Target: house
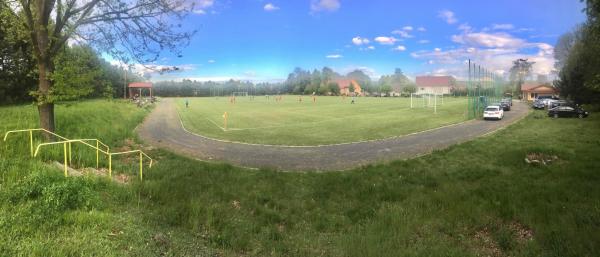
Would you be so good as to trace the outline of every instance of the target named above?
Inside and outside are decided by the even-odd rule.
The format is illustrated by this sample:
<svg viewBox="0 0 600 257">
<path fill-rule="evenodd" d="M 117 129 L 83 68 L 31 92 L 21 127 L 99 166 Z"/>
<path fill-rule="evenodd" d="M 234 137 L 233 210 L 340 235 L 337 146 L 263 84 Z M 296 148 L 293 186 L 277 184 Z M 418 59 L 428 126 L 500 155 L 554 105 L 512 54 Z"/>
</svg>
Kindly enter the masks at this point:
<svg viewBox="0 0 600 257">
<path fill-rule="evenodd" d="M 416 94 L 449 94 L 452 92 L 452 88 L 456 85 L 456 81 L 454 77 L 450 76 L 416 76 Z"/>
<path fill-rule="evenodd" d="M 358 82 L 354 80 L 350 79 L 336 79 L 335 81 L 337 84 L 340 90 L 340 95 L 351 95 L 350 86 L 351 85 L 353 85 L 354 89 L 354 91 L 352 91 L 358 95 L 363 95 L 362 89 Z"/>
<path fill-rule="evenodd" d="M 527 82 L 521 85 L 522 100 L 523 99 L 528 101 L 532 101 L 541 96 L 554 96 L 558 94 L 558 90 L 554 87 L 547 84 L 543 84 L 532 82 Z"/>
</svg>

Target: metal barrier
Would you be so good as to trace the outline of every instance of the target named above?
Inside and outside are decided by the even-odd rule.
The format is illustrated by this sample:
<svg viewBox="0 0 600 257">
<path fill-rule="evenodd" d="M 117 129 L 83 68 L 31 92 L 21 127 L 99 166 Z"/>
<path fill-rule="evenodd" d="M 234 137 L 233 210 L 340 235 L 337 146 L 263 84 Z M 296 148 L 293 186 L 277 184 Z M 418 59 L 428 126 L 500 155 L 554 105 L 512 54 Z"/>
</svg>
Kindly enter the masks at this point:
<svg viewBox="0 0 600 257">
<path fill-rule="evenodd" d="M 71 140 L 59 135 L 44 129 L 39 128 L 37 129 L 14 130 L 6 132 L 3 140 L 6 141 L 9 134 L 21 132 L 29 132 L 30 146 L 31 156 L 36 158 L 41 147 L 49 145 L 63 144 L 64 164 L 64 172 L 65 176 L 68 176 L 68 163 L 72 163 L 72 143 L 80 143 L 96 150 L 96 168 L 99 169 L 99 154 L 101 153 L 105 154 L 108 158 L 109 163 L 108 167 L 109 171 L 109 177 L 112 177 L 112 156 L 139 152 L 139 163 L 140 169 L 139 174 L 140 180 L 143 180 L 143 158 L 144 156 L 149 159 L 149 168 L 151 168 L 154 160 L 147 155 L 147 154 L 140 150 L 111 153 L 109 146 L 96 139 L 73 139 Z M 33 148 L 33 131 L 42 131 L 51 134 L 63 140 L 61 141 L 42 143 L 38 144 L 34 152 Z M 88 143 L 90 141 L 95 141 L 96 146 Z M 106 150 L 99 149 L 101 144 Z"/>
</svg>

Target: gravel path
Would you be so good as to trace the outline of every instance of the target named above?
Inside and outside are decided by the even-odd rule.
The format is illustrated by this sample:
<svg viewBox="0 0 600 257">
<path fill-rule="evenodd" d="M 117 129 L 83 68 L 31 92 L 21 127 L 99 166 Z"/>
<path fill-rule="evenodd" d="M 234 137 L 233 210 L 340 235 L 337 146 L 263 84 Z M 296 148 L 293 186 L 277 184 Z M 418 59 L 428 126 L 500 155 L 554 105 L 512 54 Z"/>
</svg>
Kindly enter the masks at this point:
<svg viewBox="0 0 600 257">
<path fill-rule="evenodd" d="M 343 144 L 319 146 L 296 147 L 248 144 L 222 141 L 204 137 L 187 131 L 183 126 L 178 115 L 173 99 L 163 98 L 154 110 L 138 128 L 138 133 L 145 142 L 154 146 L 164 148 L 176 153 L 185 155 L 202 160 L 227 162 L 239 166 L 260 168 L 265 167 L 288 171 L 307 171 L 344 170 L 368 164 L 415 157 L 487 134 L 513 123 L 527 114 L 529 109 L 525 104 L 515 101 L 511 111 L 505 113 L 504 119 L 500 121 L 473 120 L 458 124 L 399 137 L 371 141 Z"/>
</svg>

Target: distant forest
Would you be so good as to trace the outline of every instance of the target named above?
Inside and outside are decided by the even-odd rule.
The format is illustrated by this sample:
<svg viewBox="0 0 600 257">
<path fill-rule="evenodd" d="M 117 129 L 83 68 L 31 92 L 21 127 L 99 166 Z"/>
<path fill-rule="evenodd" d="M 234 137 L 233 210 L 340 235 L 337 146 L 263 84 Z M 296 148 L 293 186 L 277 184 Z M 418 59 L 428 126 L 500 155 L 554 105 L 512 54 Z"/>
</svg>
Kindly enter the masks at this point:
<svg viewBox="0 0 600 257">
<path fill-rule="evenodd" d="M 319 95 L 339 95 L 339 87 L 335 80 L 342 79 L 351 79 L 357 81 L 364 92 L 375 93 L 389 93 L 393 91 L 400 92 L 410 93 L 416 90 L 414 83 L 405 76 L 401 69 L 396 69 L 393 75 L 385 75 L 375 82 L 362 70 L 356 70 L 344 75 L 334 72 L 331 68 L 325 67 L 320 70 L 316 69 L 312 71 L 295 68 L 293 72 L 289 74 L 287 78 L 284 82 L 274 83 L 254 83 L 247 81 L 231 80 L 223 82 L 216 82 L 210 81 L 204 82 L 185 79 L 181 81 L 164 81 L 154 83 L 154 89 L 155 95 L 168 97 L 175 96 L 225 96 L 232 95 L 233 92 L 246 92 L 250 95 L 302 94 L 312 94 L 313 92 Z"/>
</svg>

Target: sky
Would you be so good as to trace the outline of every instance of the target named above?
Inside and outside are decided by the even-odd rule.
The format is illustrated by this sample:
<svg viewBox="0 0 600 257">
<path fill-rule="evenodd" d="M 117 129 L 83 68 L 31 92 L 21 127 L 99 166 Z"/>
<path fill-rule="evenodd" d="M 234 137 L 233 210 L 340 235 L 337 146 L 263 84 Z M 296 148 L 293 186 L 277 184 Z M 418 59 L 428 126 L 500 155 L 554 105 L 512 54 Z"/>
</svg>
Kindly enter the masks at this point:
<svg viewBox="0 0 600 257">
<path fill-rule="evenodd" d="M 167 65 L 180 67 L 182 71 L 165 74 L 151 74 L 152 81 L 189 79 L 203 81 L 211 80 L 216 81 L 234 79 L 267 82 L 283 81 L 295 67 L 312 70 L 327 66 L 342 74 L 359 68 L 376 80 L 381 75 L 392 74 L 395 68 L 401 68 L 411 79 L 418 75 L 446 75 L 463 76 L 467 67 L 465 62 L 469 59 L 499 74 L 506 74 L 514 59 L 525 58 L 534 61 L 534 73 L 551 74 L 554 68 L 553 47 L 559 36 L 586 20 L 582 10 L 584 6 L 579 0 L 504 0 L 500 1 L 432 0 L 407 1 L 375 0 L 364 1 L 352 0 L 194 0 L 195 11 L 185 18 L 185 28 L 197 30 L 189 45 L 183 49 L 181 58 L 166 52 L 156 63 L 146 65 Z"/>
</svg>

